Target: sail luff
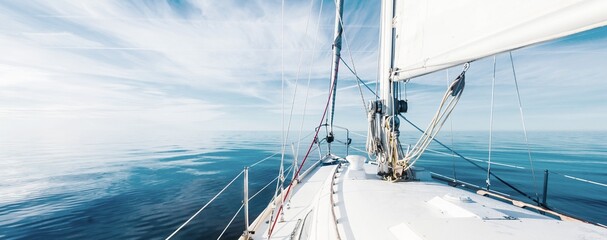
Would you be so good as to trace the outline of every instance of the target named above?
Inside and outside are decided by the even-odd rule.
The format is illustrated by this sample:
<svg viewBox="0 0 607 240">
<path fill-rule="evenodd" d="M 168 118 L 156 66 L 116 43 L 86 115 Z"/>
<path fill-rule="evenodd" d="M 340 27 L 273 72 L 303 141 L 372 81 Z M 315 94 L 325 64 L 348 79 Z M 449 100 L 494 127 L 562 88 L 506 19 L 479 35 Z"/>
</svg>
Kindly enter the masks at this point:
<svg viewBox="0 0 607 240">
<path fill-rule="evenodd" d="M 517 0 L 500 2 L 476 0 L 465 0 L 454 2 L 446 2 L 438 0 L 397 0 L 396 6 L 397 12 L 395 25 L 397 29 L 396 52 L 396 69 L 392 80 L 404 80 L 496 54 L 555 39 L 599 27 L 607 25 L 607 1 L 595 0 L 548 0 L 526 1 Z M 483 12 L 476 10 L 483 8 Z"/>
</svg>

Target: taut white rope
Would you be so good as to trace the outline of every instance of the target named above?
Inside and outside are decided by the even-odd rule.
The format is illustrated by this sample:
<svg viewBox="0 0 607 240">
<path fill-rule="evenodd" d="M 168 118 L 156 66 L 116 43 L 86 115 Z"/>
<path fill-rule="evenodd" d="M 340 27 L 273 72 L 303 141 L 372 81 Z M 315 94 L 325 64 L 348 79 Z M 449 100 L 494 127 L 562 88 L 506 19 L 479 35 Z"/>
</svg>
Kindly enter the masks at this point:
<svg viewBox="0 0 607 240">
<path fill-rule="evenodd" d="M 255 163 L 248 167 L 251 168 L 271 158 L 280 153 L 281 152 L 277 152 Z"/>
<path fill-rule="evenodd" d="M 491 163 L 492 165 L 496 165 L 506 167 L 518 169 L 526 169 L 525 167 L 514 165 L 501 163 L 493 161 Z M 431 152 L 442 155 L 449 156 L 453 156 L 454 153 L 451 150 L 452 153 L 447 153 L 431 149 L 426 149 L 426 151 Z M 478 162 L 487 163 L 488 161 L 476 158 L 468 157 L 465 158 L 468 159 L 468 160 Z"/>
<path fill-rule="evenodd" d="M 226 226 L 218 237 L 217 240 L 219 240 L 223 235 L 232 223 L 236 217 L 240 212 L 243 209 L 244 205 L 241 205 L 237 212 L 236 212 Z"/>
<path fill-rule="evenodd" d="M 491 96 L 490 114 L 489 131 L 489 137 L 488 162 L 486 184 L 486 188 L 489 189 L 491 184 L 490 182 L 491 164 L 492 142 L 492 135 L 493 119 L 494 97 L 495 82 L 496 64 L 496 57 L 494 54 L 493 63 L 493 75 L 492 79 Z"/>
<path fill-rule="evenodd" d="M 404 165 L 404 171 L 408 170 L 418 160 L 441 129 L 449 115 L 452 113 L 463 92 L 464 82 L 459 83 L 461 81 L 465 81 L 465 73 L 470 65 L 468 63 L 464 65 L 464 69 L 462 73 L 462 79 L 453 81 L 448 87 L 435 115 L 424 133 L 417 142 L 411 151 L 407 153 L 403 160 L 399 160 L 399 163 Z M 448 98 L 451 94 L 452 98 Z"/>
<path fill-rule="evenodd" d="M 455 155 L 453 151 L 454 150 L 451 150 L 451 158 L 452 162 L 453 178 L 456 179 L 457 179 L 456 169 L 455 164 Z M 454 149 L 453 126 L 453 120 L 451 117 L 450 122 L 450 131 L 451 149 L 453 149 Z M 448 87 L 449 85 L 450 78 L 449 69 L 446 69 L 446 73 L 447 79 L 446 77 L 447 85 Z M 405 85 L 405 98 L 406 96 L 406 83 Z"/>
<path fill-rule="evenodd" d="M 524 118 L 522 103 L 520 95 L 515 69 L 513 61 L 512 52 L 509 52 L 509 53 L 514 80 L 516 89 L 520 113 L 524 136 L 527 149 L 530 166 L 534 184 L 536 198 L 539 200 L 538 187 L 537 181 L 533 165 L 533 162 L 531 156 L 527 133 Z"/>
<path fill-rule="evenodd" d="M 244 170 L 243 170 L 235 177 L 222 189 L 210 200 L 201 208 L 185 222 L 170 235 L 164 240 L 168 240 L 171 238 L 177 233 L 184 227 L 201 212 L 211 203 L 222 193 L 237 179 L 244 173 Z"/>
<path fill-rule="evenodd" d="M 306 93 L 303 108 L 302 118 L 300 128 L 299 134 L 299 138 L 297 144 L 296 153 L 299 157 L 300 143 L 302 139 L 301 134 L 302 134 L 304 125 L 308 101 L 312 70 L 312 64 L 316 55 L 316 49 L 317 45 L 320 26 L 320 21 L 323 7 L 322 7 L 324 0 L 321 0 L 318 15 L 318 19 L 316 25 L 316 31 L 313 43 L 312 52 L 309 65 L 308 71 L 308 75 Z"/>
<path fill-rule="evenodd" d="M 572 176 L 569 175 L 556 172 L 552 172 L 563 176 L 564 177 L 575 180 L 592 184 L 600 186 L 607 187 L 607 184 L 603 183 L 596 182 L 594 181 L 581 178 Z"/>
</svg>

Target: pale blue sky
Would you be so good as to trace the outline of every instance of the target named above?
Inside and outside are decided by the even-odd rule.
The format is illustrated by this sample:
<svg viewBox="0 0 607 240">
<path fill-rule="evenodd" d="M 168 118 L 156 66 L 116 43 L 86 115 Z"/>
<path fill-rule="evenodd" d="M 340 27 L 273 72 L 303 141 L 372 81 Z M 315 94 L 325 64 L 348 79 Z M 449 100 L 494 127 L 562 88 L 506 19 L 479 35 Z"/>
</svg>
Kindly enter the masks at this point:
<svg viewBox="0 0 607 240">
<path fill-rule="evenodd" d="M 318 3 L 310 7 L 309 1 L 286 1 L 283 35 L 280 1 L 170 1 L 74 1 L 30 1 L 9 0 L 0 2 L 0 132 L 4 139 L 74 136 L 164 134 L 194 133 L 209 130 L 282 130 L 281 65 L 284 70 L 286 112 L 289 113 L 296 82 L 298 82 L 292 129 L 299 130 L 305 95 L 309 91 L 305 128 L 310 129 L 318 122 L 329 84 L 330 48 L 334 9 L 332 1 L 326 0 L 320 21 Z M 607 28 L 602 28 L 513 52 L 524 108 L 526 124 L 529 130 L 607 130 Z M 376 78 L 378 33 L 379 1 L 345 2 L 346 41 L 343 57 L 349 60 L 348 44 L 358 73 L 364 80 L 374 82 Z M 489 125 L 489 102 L 493 58 L 486 58 L 473 63 L 468 74 L 467 88 L 453 116 L 453 130 L 487 130 Z M 519 130 L 521 125 L 508 55 L 497 55 L 498 68 L 495 105 L 495 130 Z M 426 124 L 444 90 L 447 72 L 441 71 L 412 81 L 408 87 L 409 117 L 422 126 Z M 366 130 L 366 121 L 359 94 L 352 75 L 342 66 L 336 123 L 358 130 Z M 449 71 L 452 78 L 457 74 L 460 66 Z M 306 83 L 309 75 L 311 80 L 309 90 Z M 365 91 L 367 100 L 373 97 Z"/>
</svg>

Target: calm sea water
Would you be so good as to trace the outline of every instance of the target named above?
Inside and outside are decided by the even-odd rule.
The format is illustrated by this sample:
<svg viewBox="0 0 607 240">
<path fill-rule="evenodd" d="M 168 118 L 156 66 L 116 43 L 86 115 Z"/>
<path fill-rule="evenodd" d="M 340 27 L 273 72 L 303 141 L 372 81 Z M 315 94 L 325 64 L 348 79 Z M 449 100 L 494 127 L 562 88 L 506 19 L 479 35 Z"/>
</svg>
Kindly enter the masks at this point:
<svg viewBox="0 0 607 240">
<path fill-rule="evenodd" d="M 63 142 L 25 141 L 2 141 L 0 156 L 0 239 L 164 239 L 207 202 L 246 166 L 250 165 L 279 151 L 280 132 L 214 132 L 187 138 L 163 138 L 140 140 L 108 140 Z M 607 133 L 571 132 L 533 132 L 529 134 L 531 154 L 535 171 L 535 182 L 531 169 L 526 146 L 522 133 L 494 133 L 492 162 L 517 166 L 492 165 L 492 171 L 533 197 L 541 191 L 544 169 L 550 169 L 548 203 L 552 207 L 589 220 L 607 224 L 607 187 L 590 184 L 564 177 L 569 175 L 607 184 Z M 242 198 L 242 182 L 240 178 L 175 237 L 185 239 L 216 239 L 239 208 Z M 459 158 L 451 156 L 449 151 L 433 144 L 430 149 L 440 152 L 427 152 L 418 164 L 432 171 L 475 184 L 484 186 L 486 173 Z M 438 138 L 465 156 L 486 161 L 488 154 L 487 133 L 458 132 L 453 134 L 453 142 L 448 132 Z M 250 169 L 250 193 L 256 193 L 276 176 L 281 158 L 278 154 Z M 250 213 L 254 217 L 263 210 L 274 192 L 275 185 L 270 186 L 251 201 Z M 225 240 L 237 238 L 245 227 L 241 212 L 224 235 Z M 493 178 L 491 188 L 521 197 Z M 364 137 L 353 136 L 353 147 L 364 149 Z M 402 133 L 404 142 L 412 142 L 420 135 L 416 133 Z M 290 148 L 286 159 L 291 159 Z"/>
</svg>

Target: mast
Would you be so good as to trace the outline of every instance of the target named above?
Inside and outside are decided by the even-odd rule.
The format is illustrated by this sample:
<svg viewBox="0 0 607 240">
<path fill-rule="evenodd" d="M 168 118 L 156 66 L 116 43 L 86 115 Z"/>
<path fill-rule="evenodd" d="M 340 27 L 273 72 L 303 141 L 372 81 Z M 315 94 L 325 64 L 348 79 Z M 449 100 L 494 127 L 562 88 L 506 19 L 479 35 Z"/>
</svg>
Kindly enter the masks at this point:
<svg viewBox="0 0 607 240">
<path fill-rule="evenodd" d="M 396 0 L 383 0 L 381 10 L 380 46 L 379 63 L 380 98 L 378 101 L 371 102 L 369 113 L 371 128 L 379 127 L 379 129 L 372 131 L 368 139 L 368 147 L 372 146 L 372 150 L 368 149 L 369 152 L 376 155 L 378 160 L 378 174 L 389 179 L 396 179 L 402 176 L 402 172 L 396 172 L 397 161 L 404 156 L 399 147 L 400 143 L 398 139 L 399 135 L 399 121 L 398 114 L 402 112 L 406 111 L 406 102 L 396 99 L 397 95 L 395 91 L 397 83 L 392 80 L 393 73 L 395 68 L 395 54 L 396 30 L 394 26 Z"/>
<path fill-rule="evenodd" d="M 379 61 L 380 100 L 369 103 L 369 131 L 367 141 L 368 154 L 377 156 L 378 174 L 388 180 L 407 179 L 414 178 L 411 168 L 427 148 L 439 131 L 461 97 L 465 84 L 465 74 L 471 62 L 484 57 L 555 39 L 602 26 L 607 26 L 607 1 L 591 1 L 569 0 L 558 1 L 542 0 L 533 1 L 515 0 L 498 3 L 493 1 L 469 0 L 466 4 L 446 3 L 439 1 L 413 0 L 382 0 Z M 410 151 L 403 152 L 399 142 L 399 114 L 407 111 L 406 101 L 397 99 L 399 81 L 403 81 L 452 67 L 463 63 L 463 71 L 450 83 L 437 112 L 427 129 Z M 525 8 L 520 8 L 521 4 L 525 4 Z M 480 15 L 478 9 L 484 9 Z"/>
<path fill-rule="evenodd" d="M 374 126 L 379 126 L 379 131 L 374 131 L 375 136 L 369 138 L 379 142 L 371 144 L 374 145 L 380 145 L 377 152 L 375 152 L 378 164 L 378 175 L 385 175 L 388 171 L 388 167 L 386 163 L 386 157 L 381 150 L 385 149 L 387 145 L 385 141 L 385 133 L 383 130 L 383 122 L 384 114 L 390 111 L 386 106 L 387 105 L 386 101 L 390 101 L 390 94 L 391 86 L 389 77 L 390 77 L 391 62 L 393 53 L 391 49 L 392 43 L 392 32 L 393 4 L 394 4 L 393 0 L 382 0 L 380 24 L 380 41 L 379 64 L 378 76 L 379 80 L 380 99 L 372 104 L 376 109 L 368 109 L 374 112 L 370 114 L 374 119 L 368 123 Z"/>
<path fill-rule="evenodd" d="M 329 153 L 331 153 L 331 143 L 334 139 L 333 130 L 334 117 L 336 96 L 336 90 L 338 74 L 339 64 L 341 57 L 342 38 L 343 28 L 342 22 L 343 10 L 343 0 L 336 0 L 336 12 L 334 34 L 334 41 L 332 46 L 332 50 L 333 56 L 332 55 L 331 74 L 331 86 L 332 90 L 331 103 L 331 111 L 329 123 L 329 132 L 327 137 L 328 149 Z"/>
<path fill-rule="evenodd" d="M 384 0 L 382 3 L 381 29 L 380 56 L 380 67 L 379 71 L 380 89 L 381 93 L 380 94 L 381 99 L 384 103 L 383 110 L 385 115 L 392 115 L 392 94 L 393 84 L 390 77 L 394 64 L 394 34 L 395 30 L 392 23 L 394 16 L 394 0 Z"/>
</svg>

